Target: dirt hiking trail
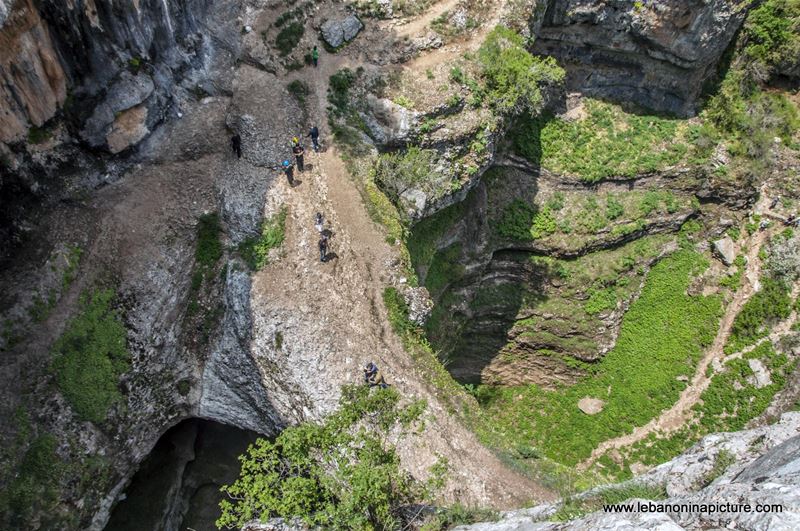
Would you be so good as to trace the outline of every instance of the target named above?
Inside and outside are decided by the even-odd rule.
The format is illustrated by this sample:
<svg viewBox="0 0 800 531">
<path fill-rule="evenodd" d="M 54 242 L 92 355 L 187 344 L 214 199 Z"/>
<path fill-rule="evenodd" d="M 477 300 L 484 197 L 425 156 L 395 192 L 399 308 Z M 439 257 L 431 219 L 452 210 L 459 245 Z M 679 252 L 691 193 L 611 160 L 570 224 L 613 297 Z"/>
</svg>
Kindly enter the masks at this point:
<svg viewBox="0 0 800 531">
<path fill-rule="evenodd" d="M 279 252 L 263 270 L 254 274 L 251 295 L 253 329 L 252 355 L 260 364 L 265 383 L 285 389 L 292 403 L 280 404 L 280 411 L 303 411 L 286 422 L 316 420 L 335 409 L 342 384 L 362 383 L 362 366 L 373 360 L 405 400 L 424 399 L 427 403 L 424 426 L 419 433 L 395 434 L 403 465 L 421 478 L 440 456 L 447 458 L 451 475 L 443 493 L 446 500 L 476 506 L 509 508 L 533 501 L 555 499 L 554 495 L 536 483 L 509 470 L 454 416 L 454 411 L 407 352 L 391 328 L 383 301 L 384 288 L 402 282 L 398 247 L 388 244 L 382 229 L 370 219 L 360 193 L 337 149 L 332 144 L 327 125 L 327 89 L 330 76 L 343 67 L 355 68 L 361 59 L 357 50 L 347 48 L 334 55 L 321 50 L 318 68 L 307 67 L 278 79 L 283 85 L 298 79 L 308 86 L 306 129 L 293 134 L 302 137 L 311 125 L 317 125 L 322 133 L 323 152 L 317 154 L 306 141 L 305 172 L 294 172 L 299 184 L 291 187 L 284 176 L 274 172 L 263 213 L 266 219 L 286 209 L 285 240 Z M 241 107 L 257 110 L 256 122 L 268 123 L 272 110 L 257 83 L 243 84 L 236 95 Z M 317 211 L 325 217 L 325 228 L 331 232 L 330 248 L 333 258 L 321 263 L 318 247 L 319 234 L 313 223 Z"/>
</svg>

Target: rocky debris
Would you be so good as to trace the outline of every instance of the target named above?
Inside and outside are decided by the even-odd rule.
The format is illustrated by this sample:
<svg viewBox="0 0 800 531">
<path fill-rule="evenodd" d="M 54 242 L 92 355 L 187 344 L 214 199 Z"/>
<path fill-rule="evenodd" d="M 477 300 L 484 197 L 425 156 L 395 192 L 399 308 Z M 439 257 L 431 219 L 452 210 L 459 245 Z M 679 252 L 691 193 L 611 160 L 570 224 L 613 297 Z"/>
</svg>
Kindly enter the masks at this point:
<svg viewBox="0 0 800 531">
<path fill-rule="evenodd" d="M 731 266 L 734 262 L 736 258 L 736 253 L 735 244 L 730 236 L 726 236 L 723 238 L 713 242 L 714 251 L 726 266 Z"/>
<path fill-rule="evenodd" d="M 594 415 L 601 412 L 603 410 L 605 403 L 603 400 L 589 397 L 585 397 L 580 399 L 577 406 L 582 412 L 588 415 Z"/>
<path fill-rule="evenodd" d="M 342 19 L 330 19 L 324 22 L 320 28 L 323 39 L 327 44 L 333 48 L 338 48 L 344 44 L 354 39 L 364 26 L 357 16 L 352 14 Z"/>
<path fill-rule="evenodd" d="M 300 521 L 294 522 L 287 522 L 281 518 L 273 518 L 265 522 L 260 522 L 256 521 L 245 524 L 241 529 L 241 531 L 305 531 L 310 529 Z"/>
<path fill-rule="evenodd" d="M 443 47 L 444 43 L 440 36 L 434 32 L 429 32 L 424 35 L 418 36 L 406 41 L 400 41 L 396 44 L 400 48 L 393 61 L 399 63 L 403 63 L 415 57 L 424 51 L 436 49 Z"/>
<path fill-rule="evenodd" d="M 690 512 L 640 513 L 612 513 L 597 512 L 570 522 L 558 523 L 545 521 L 557 511 L 559 504 L 545 504 L 533 508 L 503 513 L 498 521 L 456 527 L 461 531 L 540 531 L 644 529 L 671 530 L 722 528 L 753 529 L 797 529 L 800 524 L 800 412 L 785 413 L 777 424 L 739 432 L 708 435 L 682 455 L 626 483 L 665 485 L 669 498 L 652 502 L 656 504 L 725 504 L 782 504 L 782 512 L 720 512 L 711 514 Z M 712 475 L 721 451 L 735 462 L 717 478 Z M 590 497 L 606 487 L 599 487 L 581 494 L 578 498 Z"/>
<path fill-rule="evenodd" d="M 690 1 L 627 3 L 587 0 L 556 0 L 548 2 L 534 46 L 534 53 L 555 56 L 568 72 L 567 82 L 571 89 L 579 89 L 585 94 L 623 101 L 632 101 L 649 108 L 685 115 L 696 112 L 697 99 L 705 80 L 712 74 L 717 63 L 745 18 L 747 11 L 739 2 L 716 0 L 701 3 Z"/>
<path fill-rule="evenodd" d="M 432 310 L 434 304 L 426 287 L 413 287 L 404 283 L 402 293 L 409 310 L 408 317 L 412 322 L 420 326 L 424 325 Z"/>
</svg>

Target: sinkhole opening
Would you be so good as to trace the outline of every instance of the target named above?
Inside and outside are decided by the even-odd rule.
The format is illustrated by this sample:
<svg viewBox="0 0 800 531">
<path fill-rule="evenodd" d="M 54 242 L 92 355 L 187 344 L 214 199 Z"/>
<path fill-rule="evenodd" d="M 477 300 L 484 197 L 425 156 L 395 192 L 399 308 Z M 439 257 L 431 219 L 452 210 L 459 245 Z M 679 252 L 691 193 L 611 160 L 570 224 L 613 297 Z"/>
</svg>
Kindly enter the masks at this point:
<svg viewBox="0 0 800 531">
<path fill-rule="evenodd" d="M 179 423 L 164 434 L 144 461 L 114 508 L 104 530 L 109 531 L 139 531 L 143 530 L 174 531 L 190 529 L 197 531 L 216 531 L 215 520 L 220 516 L 219 503 L 223 496 L 219 490 L 222 485 L 233 483 L 241 470 L 238 458 L 260 434 L 205 419 L 191 418 Z"/>
</svg>

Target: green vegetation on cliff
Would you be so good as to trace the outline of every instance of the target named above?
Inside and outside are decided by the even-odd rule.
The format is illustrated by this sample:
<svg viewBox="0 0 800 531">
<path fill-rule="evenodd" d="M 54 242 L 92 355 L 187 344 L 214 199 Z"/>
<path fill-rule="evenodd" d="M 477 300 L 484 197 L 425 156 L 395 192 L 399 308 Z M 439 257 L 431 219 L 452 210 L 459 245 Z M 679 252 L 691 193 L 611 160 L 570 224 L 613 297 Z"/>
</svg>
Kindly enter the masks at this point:
<svg viewBox="0 0 800 531">
<path fill-rule="evenodd" d="M 593 374 L 573 385 L 549 391 L 534 385 L 522 387 L 479 387 L 477 393 L 490 421 L 482 435 L 489 444 L 504 447 L 533 444 L 547 456 L 568 465 L 573 465 L 589 456 L 592 450 L 602 441 L 626 433 L 636 426 L 644 424 L 674 402 L 685 385 L 677 377 L 690 375 L 704 348 L 713 340 L 721 310 L 721 299 L 716 296 L 687 295 L 686 291 L 691 279 L 707 267 L 705 259 L 694 251 L 682 250 L 660 261 L 650 272 L 641 294 L 624 317 L 616 345 L 594 368 Z M 576 405 L 584 397 L 598 398 L 605 402 L 603 410 L 595 415 L 584 414 Z"/>
<path fill-rule="evenodd" d="M 270 251 L 281 246 L 285 238 L 285 224 L 287 213 L 286 207 L 280 209 L 277 213 L 262 222 L 260 233 L 258 237 L 247 238 L 240 244 L 238 249 L 243 259 L 249 266 L 252 270 L 256 271 L 260 270 L 268 264 Z"/>
<path fill-rule="evenodd" d="M 400 394 L 392 388 L 371 390 L 365 386 L 343 387 L 339 409 L 320 424 L 309 422 L 285 429 L 274 441 L 258 439 L 241 458 L 242 466 L 240 477 L 231 485 L 223 486 L 222 491 L 230 498 L 221 502 L 222 515 L 216 523 L 219 528 L 237 529 L 253 519 L 266 519 L 270 517 L 298 518 L 310 526 L 331 529 L 399 529 L 404 523 L 401 508 L 414 503 L 428 501 L 442 483 L 447 463 L 439 462 L 433 467 L 431 479 L 424 483 L 416 481 L 400 468 L 400 461 L 394 447 L 386 442 L 388 431 L 397 424 L 409 431 L 425 409 L 425 402 L 416 401 L 404 406 L 400 406 Z"/>
<path fill-rule="evenodd" d="M 785 319 L 791 314 L 792 304 L 789 288 L 785 282 L 767 276 L 763 281 L 761 290 L 752 296 L 745 304 L 734 320 L 729 340 L 725 348 L 727 355 L 753 344 L 761 338 L 767 336 L 770 325 L 781 319 Z"/>
<path fill-rule="evenodd" d="M 742 31 L 745 44 L 743 53 L 750 63 L 750 70 L 762 77 L 774 74 L 775 70 L 785 65 L 797 64 L 800 59 L 800 0 L 766 0 L 749 14 Z"/>
<path fill-rule="evenodd" d="M 511 133 L 514 148 L 532 162 L 552 171 L 577 176 L 586 181 L 593 182 L 610 177 L 632 177 L 640 174 L 659 170 L 678 163 L 685 159 L 689 153 L 702 158 L 709 156 L 709 150 L 698 147 L 694 142 L 699 133 L 699 127 L 684 120 L 649 115 L 626 113 L 620 106 L 586 98 L 584 105 L 584 115 L 571 120 L 546 116 L 533 117 L 525 114 L 518 119 Z"/>
<path fill-rule="evenodd" d="M 53 358 L 52 365 L 58 387 L 79 417 L 97 423 L 104 421 L 111 406 L 123 399 L 119 389 L 119 377 L 130 368 L 130 356 L 126 344 L 126 330 L 118 311 L 112 306 L 116 295 L 110 288 L 82 294 L 79 313 L 68 324 L 64 332 L 54 345 L 52 351 Z"/>
<path fill-rule="evenodd" d="M 543 84 L 554 84 L 562 81 L 565 74 L 552 57 L 542 58 L 534 56 L 527 51 L 523 38 L 518 33 L 504 26 L 497 26 L 488 35 L 478 51 L 478 61 L 481 67 L 485 96 L 489 103 L 501 113 L 517 112 L 521 110 L 538 111 L 542 101 L 541 89 Z"/>
</svg>

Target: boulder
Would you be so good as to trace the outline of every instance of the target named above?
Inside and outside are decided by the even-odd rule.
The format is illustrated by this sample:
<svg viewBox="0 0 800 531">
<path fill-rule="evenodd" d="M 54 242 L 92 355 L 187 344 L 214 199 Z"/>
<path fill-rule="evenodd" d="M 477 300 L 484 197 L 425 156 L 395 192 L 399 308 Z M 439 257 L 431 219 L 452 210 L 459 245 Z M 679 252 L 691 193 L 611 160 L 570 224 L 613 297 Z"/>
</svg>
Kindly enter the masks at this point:
<svg viewBox="0 0 800 531">
<path fill-rule="evenodd" d="M 729 266 L 734 263 L 736 256 L 735 245 L 733 241 L 729 236 L 727 236 L 713 242 L 714 250 L 725 265 Z"/>
<path fill-rule="evenodd" d="M 109 149 L 114 154 L 119 153 L 136 144 L 148 135 L 150 131 L 147 126 L 148 110 L 145 105 L 139 105 L 130 109 L 120 112 L 116 117 L 106 138 Z"/>
<path fill-rule="evenodd" d="M 604 400 L 589 397 L 585 397 L 578 401 L 578 408 L 584 413 L 588 415 L 594 415 L 602 411 L 605 404 Z"/>
<path fill-rule="evenodd" d="M 81 136 L 92 146 L 97 147 L 107 143 L 108 137 L 112 132 L 113 124 L 121 117 L 123 112 L 138 106 L 148 99 L 155 89 L 153 78 L 143 73 L 139 73 L 135 76 L 127 71 L 123 71 L 119 78 L 111 86 L 100 104 L 95 107 L 94 111 L 81 132 Z"/>
<path fill-rule="evenodd" d="M 321 29 L 322 36 L 325 42 L 333 48 L 337 48 L 345 43 L 354 39 L 364 26 L 360 20 L 354 15 L 350 15 L 342 19 L 332 19 L 328 20 L 322 24 Z"/>
</svg>

